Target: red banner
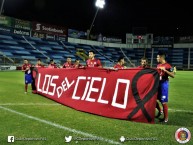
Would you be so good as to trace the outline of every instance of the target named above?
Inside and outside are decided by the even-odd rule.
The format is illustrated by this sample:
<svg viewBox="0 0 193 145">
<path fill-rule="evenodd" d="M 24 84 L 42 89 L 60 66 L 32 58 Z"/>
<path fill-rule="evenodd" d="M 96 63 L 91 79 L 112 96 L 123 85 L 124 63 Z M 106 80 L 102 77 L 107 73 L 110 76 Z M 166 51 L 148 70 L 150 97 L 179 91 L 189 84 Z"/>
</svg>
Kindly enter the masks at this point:
<svg viewBox="0 0 193 145">
<path fill-rule="evenodd" d="M 156 69 L 142 69 L 138 68 L 134 69 L 117 70 L 103 69 L 94 68 L 78 69 L 59 69 L 39 68 L 35 70 L 36 74 L 35 81 L 37 92 L 42 95 L 46 97 L 56 101 L 64 105 L 74 108 L 74 109 L 99 115 L 107 117 L 114 118 L 123 119 L 132 121 L 150 123 L 154 123 L 155 109 L 157 96 L 157 92 L 159 83 L 159 75 Z"/>
</svg>

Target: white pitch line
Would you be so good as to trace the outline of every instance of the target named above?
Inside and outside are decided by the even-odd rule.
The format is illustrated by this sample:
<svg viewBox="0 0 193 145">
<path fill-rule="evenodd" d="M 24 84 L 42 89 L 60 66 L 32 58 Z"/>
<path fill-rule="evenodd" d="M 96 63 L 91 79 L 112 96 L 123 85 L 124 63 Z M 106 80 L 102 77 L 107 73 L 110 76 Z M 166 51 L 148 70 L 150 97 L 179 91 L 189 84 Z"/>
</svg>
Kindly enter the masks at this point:
<svg viewBox="0 0 193 145">
<path fill-rule="evenodd" d="M 189 110 L 184 110 L 172 109 L 167 109 L 172 111 L 175 112 L 180 112 L 193 113 L 193 111 Z"/>
<path fill-rule="evenodd" d="M 56 104 L 50 103 L 3 103 L 5 104 L 0 104 L 0 106 L 34 106 L 32 105 L 37 106 L 35 105 L 42 106 L 58 106 L 62 104 L 60 104 L 54 103 Z"/>
<path fill-rule="evenodd" d="M 112 144 L 119 144 L 117 145 L 121 144 L 121 143 L 108 139 L 101 137 L 97 136 L 84 132 L 74 129 L 60 125 L 49 121 L 45 120 L 32 116 L 16 111 L 2 106 L 0 106 L 0 109 L 5 110 L 12 113 L 25 117 L 30 119 L 35 120 L 39 122 L 47 124 L 55 127 L 61 129 L 74 133 L 82 135 L 88 137 L 93 138 L 97 138 L 99 140 Z"/>
</svg>

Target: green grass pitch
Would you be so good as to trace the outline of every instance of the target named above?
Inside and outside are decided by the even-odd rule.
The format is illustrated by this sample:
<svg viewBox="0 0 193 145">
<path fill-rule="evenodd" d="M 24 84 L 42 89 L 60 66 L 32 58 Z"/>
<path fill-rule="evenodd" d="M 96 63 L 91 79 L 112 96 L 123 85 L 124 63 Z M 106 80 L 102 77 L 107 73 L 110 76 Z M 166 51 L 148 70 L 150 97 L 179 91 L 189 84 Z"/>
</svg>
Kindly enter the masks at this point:
<svg viewBox="0 0 193 145">
<path fill-rule="evenodd" d="M 175 145 L 179 144 L 176 140 L 174 135 L 177 129 L 184 127 L 188 129 L 193 134 L 193 71 L 178 71 L 174 79 L 170 78 L 169 101 L 169 122 L 165 124 L 161 123 L 156 119 L 154 124 L 139 123 L 122 120 L 107 118 L 75 110 L 57 103 L 42 96 L 32 94 L 30 89 L 27 94 L 24 94 L 24 74 L 20 71 L 14 71 L 12 72 L 0 72 L 0 145 L 10 144 L 7 140 L 7 136 L 13 136 L 19 138 L 33 138 L 37 140 L 14 141 L 13 145 L 60 145 L 69 144 L 91 145 L 96 144 L 100 145 L 113 144 L 122 144 L 149 145 L 153 144 L 158 145 Z M 100 137 L 99 140 L 91 140 L 83 141 L 77 139 L 86 139 L 93 136 Z M 65 136 L 72 136 L 73 140 L 69 143 L 65 143 Z M 128 139 L 131 139 L 121 143 L 119 139 L 122 135 L 123 136 Z M 193 144 L 193 136 L 187 144 Z M 38 140 L 39 138 L 47 140 Z"/>
</svg>

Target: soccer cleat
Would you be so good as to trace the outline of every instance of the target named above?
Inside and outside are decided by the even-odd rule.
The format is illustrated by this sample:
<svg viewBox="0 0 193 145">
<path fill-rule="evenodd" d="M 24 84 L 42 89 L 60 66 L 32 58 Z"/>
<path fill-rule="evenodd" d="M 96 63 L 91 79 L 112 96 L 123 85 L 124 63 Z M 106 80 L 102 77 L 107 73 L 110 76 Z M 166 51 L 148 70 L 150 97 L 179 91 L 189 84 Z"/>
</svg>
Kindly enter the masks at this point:
<svg viewBox="0 0 193 145">
<path fill-rule="evenodd" d="M 168 122 L 168 119 L 163 121 L 166 123 Z"/>
<path fill-rule="evenodd" d="M 161 119 L 160 118 L 159 122 L 167 123 L 168 121 L 168 119 L 163 119 L 165 118 Z"/>
<path fill-rule="evenodd" d="M 156 118 L 159 118 L 163 113 L 163 111 L 159 111 L 157 115 L 156 114 Z"/>
<path fill-rule="evenodd" d="M 38 92 L 35 90 L 33 90 L 32 93 L 35 94 Z"/>
</svg>

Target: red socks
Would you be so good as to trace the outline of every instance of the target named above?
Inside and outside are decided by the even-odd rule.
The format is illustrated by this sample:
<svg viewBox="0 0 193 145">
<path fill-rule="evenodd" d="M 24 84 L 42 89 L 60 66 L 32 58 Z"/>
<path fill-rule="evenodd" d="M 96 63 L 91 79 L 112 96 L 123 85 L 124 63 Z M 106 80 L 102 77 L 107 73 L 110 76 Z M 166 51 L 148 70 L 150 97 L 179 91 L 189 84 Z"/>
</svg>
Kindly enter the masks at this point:
<svg viewBox="0 0 193 145">
<path fill-rule="evenodd" d="M 168 120 L 168 105 L 167 104 L 163 104 L 164 119 L 167 120 Z"/>
</svg>

